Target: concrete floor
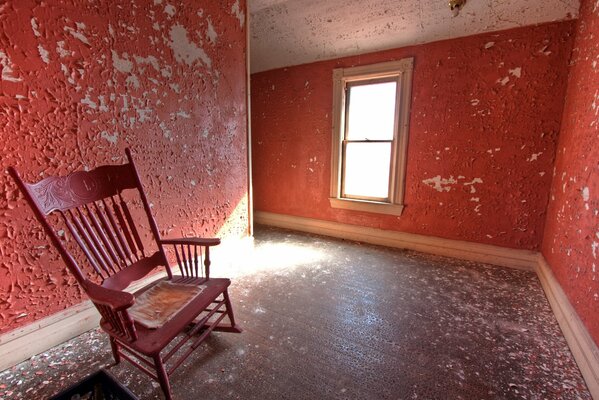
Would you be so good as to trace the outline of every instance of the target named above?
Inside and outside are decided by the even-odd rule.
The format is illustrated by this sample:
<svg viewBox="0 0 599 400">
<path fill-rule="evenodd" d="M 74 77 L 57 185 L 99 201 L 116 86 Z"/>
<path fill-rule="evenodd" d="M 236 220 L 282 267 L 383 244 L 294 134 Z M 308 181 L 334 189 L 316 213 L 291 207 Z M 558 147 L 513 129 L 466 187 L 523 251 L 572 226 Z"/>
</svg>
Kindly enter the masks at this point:
<svg viewBox="0 0 599 400">
<path fill-rule="evenodd" d="M 178 399 L 546 399 L 591 399 L 536 277 L 533 273 L 388 248 L 360 244 L 259 226 L 256 232 L 255 249 L 246 265 L 253 266 L 234 280 L 231 293 L 238 319 L 245 331 L 241 334 L 214 333 L 171 378 L 174 396 Z M 47 352 L 0 373 L 0 399 L 41 399 L 57 392 L 112 361 L 106 336 L 97 330 L 85 334 Z M 159 386 L 124 362 L 108 370 L 142 399 L 162 398 Z M 213 274 L 218 275 L 218 265 L 213 264 Z"/>
</svg>

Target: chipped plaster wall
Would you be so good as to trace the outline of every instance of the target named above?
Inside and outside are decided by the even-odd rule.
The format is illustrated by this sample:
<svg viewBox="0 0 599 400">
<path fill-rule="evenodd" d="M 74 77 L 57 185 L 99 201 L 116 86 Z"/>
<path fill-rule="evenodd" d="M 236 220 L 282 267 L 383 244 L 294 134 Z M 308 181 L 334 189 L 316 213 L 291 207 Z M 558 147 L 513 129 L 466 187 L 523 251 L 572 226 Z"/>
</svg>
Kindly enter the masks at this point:
<svg viewBox="0 0 599 400">
<path fill-rule="evenodd" d="M 599 144 L 599 0 L 582 2 L 580 19 L 577 23 L 565 106 L 557 153 L 543 245 L 543 254 L 551 266 L 556 277 L 596 342 L 599 346 Z"/>
<path fill-rule="evenodd" d="M 464 38 L 275 70 L 252 75 L 252 132 L 255 210 L 278 213 L 524 249 L 538 249 L 541 241 L 550 184 L 556 140 L 562 113 L 573 22 L 560 22 Z M 329 206 L 331 141 L 332 69 L 399 59 L 415 56 L 412 106 L 407 165 L 405 208 L 401 217 L 334 209 Z"/>
<path fill-rule="evenodd" d="M 46 176 L 125 161 L 124 147 L 132 147 L 156 219 L 164 235 L 177 236 L 184 234 L 234 236 L 246 236 L 248 227 L 247 214 L 246 51 L 245 1 L 122 0 L 41 2 L 30 0 L 14 0 L 0 4 L 0 128 L 2 153 L 0 183 L 0 332 L 4 332 L 45 316 L 81 301 L 83 295 L 49 243 L 22 197 L 5 171 L 8 166 L 15 165 L 28 181 L 36 181 Z"/>
</svg>

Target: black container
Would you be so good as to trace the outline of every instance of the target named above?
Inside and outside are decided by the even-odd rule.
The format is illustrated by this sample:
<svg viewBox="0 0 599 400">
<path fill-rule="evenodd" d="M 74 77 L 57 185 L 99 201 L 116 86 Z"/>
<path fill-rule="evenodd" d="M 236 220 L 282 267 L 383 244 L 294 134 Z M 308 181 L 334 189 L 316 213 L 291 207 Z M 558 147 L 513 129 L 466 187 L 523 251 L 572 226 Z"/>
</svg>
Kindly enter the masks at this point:
<svg viewBox="0 0 599 400">
<path fill-rule="evenodd" d="M 84 400 L 140 400 L 134 394 L 121 384 L 108 372 L 102 369 L 56 395 L 50 398 L 50 400 L 73 400 L 77 399 Z"/>
</svg>

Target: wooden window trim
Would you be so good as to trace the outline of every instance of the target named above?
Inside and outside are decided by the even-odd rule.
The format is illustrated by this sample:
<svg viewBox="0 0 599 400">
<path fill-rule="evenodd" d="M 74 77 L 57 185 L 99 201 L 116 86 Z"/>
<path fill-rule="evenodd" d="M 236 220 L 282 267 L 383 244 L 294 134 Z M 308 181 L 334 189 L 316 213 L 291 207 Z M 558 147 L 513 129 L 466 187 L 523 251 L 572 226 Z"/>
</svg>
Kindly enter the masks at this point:
<svg viewBox="0 0 599 400">
<path fill-rule="evenodd" d="M 330 197 L 330 207 L 337 208 L 400 216 L 405 206 L 404 202 L 405 194 L 405 175 L 406 169 L 412 81 L 414 58 L 406 58 L 401 60 L 357 67 L 333 69 L 333 112 Z M 396 131 L 395 144 L 392 149 L 390 181 L 390 198 L 388 202 L 356 199 L 342 197 L 342 157 L 343 141 L 345 137 L 346 106 L 345 102 L 344 89 L 348 82 L 371 81 L 377 79 L 391 78 L 398 77 L 397 101 L 400 107 L 395 120 Z"/>
</svg>

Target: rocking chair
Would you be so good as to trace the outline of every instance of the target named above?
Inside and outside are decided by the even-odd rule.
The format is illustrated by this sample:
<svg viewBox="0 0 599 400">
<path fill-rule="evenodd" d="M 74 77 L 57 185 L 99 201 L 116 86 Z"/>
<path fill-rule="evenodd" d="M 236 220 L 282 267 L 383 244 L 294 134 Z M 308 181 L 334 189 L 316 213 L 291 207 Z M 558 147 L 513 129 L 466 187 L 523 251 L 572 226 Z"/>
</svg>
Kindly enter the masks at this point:
<svg viewBox="0 0 599 400">
<path fill-rule="evenodd" d="M 12 166 L 9 171 L 67 266 L 101 315 L 100 327 L 109 335 L 112 351 L 117 365 L 123 357 L 159 383 L 166 398 L 172 399 L 169 377 L 196 348 L 214 331 L 241 333 L 241 329 L 236 325 L 228 293 L 230 279 L 210 278 L 210 247 L 220 244 L 220 239 L 191 238 L 161 239 L 157 225 L 153 217 L 130 151 L 126 149 L 128 164 L 102 166 L 88 172 L 80 171 L 64 177 L 49 177 L 32 184 L 23 181 Z M 148 254 L 123 195 L 125 189 L 137 191 L 147 218 L 156 250 L 153 254 Z M 165 267 L 167 276 L 132 294 L 124 290 L 134 281 L 144 278 L 158 266 Z M 167 256 L 168 249 L 179 267 L 180 275 L 173 275 Z M 71 235 L 84 256 L 77 257 L 65 237 Z M 168 369 L 166 364 L 177 353 L 183 353 L 173 360 Z M 231 324 L 220 324 L 226 315 Z M 78 263 L 82 258 L 86 261 L 81 269 Z M 160 354 L 172 343 L 164 354 Z"/>
</svg>

